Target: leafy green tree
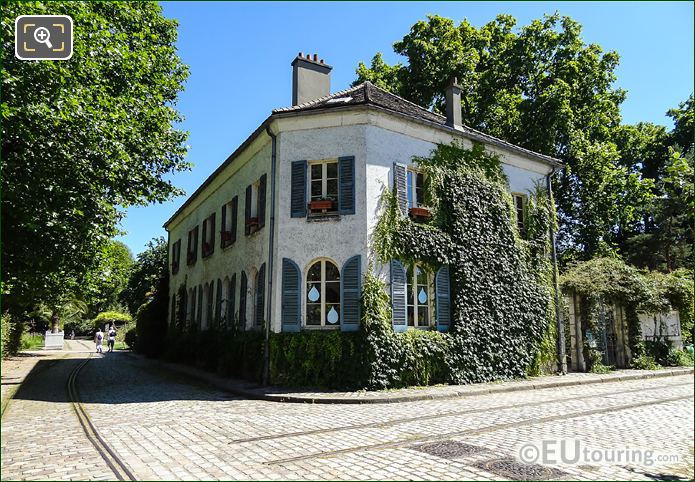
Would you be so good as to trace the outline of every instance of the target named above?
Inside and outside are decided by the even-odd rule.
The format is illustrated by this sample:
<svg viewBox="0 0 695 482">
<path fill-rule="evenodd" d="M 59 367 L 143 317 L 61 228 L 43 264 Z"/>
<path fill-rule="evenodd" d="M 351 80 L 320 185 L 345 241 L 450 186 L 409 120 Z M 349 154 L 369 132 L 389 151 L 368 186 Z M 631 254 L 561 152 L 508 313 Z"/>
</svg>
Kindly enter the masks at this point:
<svg viewBox="0 0 695 482">
<path fill-rule="evenodd" d="M 652 184 L 631 168 L 620 164 L 621 158 L 611 134 L 620 124 L 620 105 L 625 98 L 625 91 L 613 86 L 619 55 L 614 52 L 605 52 L 596 44 L 586 44 L 581 35 L 581 26 L 568 16 L 546 15 L 517 30 L 513 16 L 503 15 L 477 29 L 465 19 L 457 25 L 453 20 L 434 15 L 413 25 L 409 33 L 393 45 L 395 52 L 405 57 L 408 63 L 389 66 L 378 53 L 369 67 L 361 63 L 357 69 L 357 83 L 368 80 L 414 102 L 440 112 L 444 109 L 443 93 L 451 78 L 455 76 L 462 87 L 462 111 L 464 124 L 529 149 L 563 159 L 568 167 L 559 173 L 556 189 L 560 225 L 559 240 L 566 257 L 588 257 L 614 248 L 616 227 L 623 223 L 634 223 L 640 213 L 634 208 L 650 200 Z"/>
<path fill-rule="evenodd" d="M 18 313 L 40 301 L 57 308 L 70 294 L 78 292 L 100 262 L 100 255 L 116 232 L 124 207 L 164 201 L 181 192 L 168 181 L 168 174 L 189 167 L 184 160 L 187 134 L 173 127 L 182 119 L 175 106 L 189 71 L 176 54 L 177 21 L 163 17 L 161 7 L 153 2 L 3 2 L 1 7 L 2 56 L 1 60 L 2 96 L 0 111 L 2 118 L 2 287 L 4 306 Z M 14 55 L 14 19 L 21 14 L 69 14 L 74 22 L 74 53 L 69 61 L 20 61 Z"/>
<path fill-rule="evenodd" d="M 624 224 L 616 237 L 621 254 L 631 263 L 640 267 L 668 271 L 691 266 L 693 238 L 693 149 L 692 140 L 694 135 L 692 119 L 693 109 L 692 96 L 677 108 L 667 111 L 674 120 L 674 129 L 668 133 L 664 127 L 641 122 L 635 126 L 620 126 L 615 135 L 621 154 L 621 163 L 635 172 L 639 172 L 643 179 L 653 181 L 653 196 L 651 200 L 639 207 L 640 219 L 631 225 Z"/>
<path fill-rule="evenodd" d="M 86 283 L 85 296 L 90 306 L 90 314 L 94 316 L 103 311 L 118 308 L 119 296 L 128 283 L 131 267 L 134 262 L 132 254 L 127 246 L 119 241 L 111 240 L 105 247 L 99 255 L 100 262 L 96 269 L 91 273 Z"/>
<path fill-rule="evenodd" d="M 149 241 L 145 250 L 137 255 L 135 263 L 131 267 L 130 273 L 126 287 L 121 293 L 120 299 L 127 307 L 131 314 L 137 314 L 139 308 L 151 298 L 162 278 L 168 278 L 168 268 L 167 243 L 165 239 L 160 236 Z M 164 296 L 168 299 L 168 291 Z"/>
</svg>

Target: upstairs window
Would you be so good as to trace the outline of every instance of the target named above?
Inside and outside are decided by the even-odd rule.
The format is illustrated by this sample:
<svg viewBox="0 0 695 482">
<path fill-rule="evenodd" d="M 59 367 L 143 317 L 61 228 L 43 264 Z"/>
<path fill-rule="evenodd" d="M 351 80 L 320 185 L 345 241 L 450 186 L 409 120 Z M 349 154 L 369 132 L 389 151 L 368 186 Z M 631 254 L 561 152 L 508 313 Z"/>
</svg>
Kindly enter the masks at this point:
<svg viewBox="0 0 695 482">
<path fill-rule="evenodd" d="M 526 196 L 522 194 L 512 194 L 516 216 L 516 221 L 519 232 L 523 234 L 525 231 L 525 216 Z"/>
<path fill-rule="evenodd" d="M 215 213 L 213 213 L 205 219 L 203 223 L 202 255 L 204 258 L 210 256 L 214 252 L 215 230 Z"/>
<path fill-rule="evenodd" d="M 223 248 L 232 244 L 236 241 L 238 204 L 238 196 L 234 196 L 232 200 L 222 206 L 222 210 L 221 245 Z"/>
<path fill-rule="evenodd" d="M 424 207 L 424 174 L 412 168 L 408 168 L 407 173 L 407 201 L 409 209 L 414 208 Z"/>
<path fill-rule="evenodd" d="M 431 312 L 432 307 L 430 293 L 431 277 L 427 271 L 419 265 L 415 264 L 408 267 L 407 272 L 406 290 L 407 318 L 408 327 L 425 328 L 430 326 Z"/>
<path fill-rule="evenodd" d="M 197 259 L 198 236 L 199 230 L 198 225 L 188 232 L 187 255 L 187 264 L 190 265 L 194 264 Z"/>
<path fill-rule="evenodd" d="M 245 200 L 245 234 L 248 235 L 260 230 L 265 224 L 266 197 L 267 183 L 267 175 L 263 174 L 257 181 L 246 187 Z"/>
<path fill-rule="evenodd" d="M 328 260 L 318 260 L 309 268 L 307 276 L 306 326 L 339 326 L 341 313 L 340 306 L 340 273 L 338 268 L 335 264 Z"/>
<path fill-rule="evenodd" d="M 333 213 L 337 211 L 338 207 L 338 161 L 322 161 L 310 163 L 310 191 L 309 210 L 310 214 L 318 214 Z"/>
<path fill-rule="evenodd" d="M 171 262 L 171 270 L 172 274 L 176 274 L 179 270 L 180 264 L 181 240 L 179 239 L 172 245 Z"/>
</svg>

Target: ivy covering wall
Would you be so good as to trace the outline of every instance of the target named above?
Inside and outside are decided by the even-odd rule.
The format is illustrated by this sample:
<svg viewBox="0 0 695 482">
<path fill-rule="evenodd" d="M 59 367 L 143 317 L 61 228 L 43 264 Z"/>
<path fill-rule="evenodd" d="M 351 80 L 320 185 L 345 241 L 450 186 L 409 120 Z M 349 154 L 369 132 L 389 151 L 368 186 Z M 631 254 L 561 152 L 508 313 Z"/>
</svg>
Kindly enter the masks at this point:
<svg viewBox="0 0 695 482">
<path fill-rule="evenodd" d="M 551 366 L 555 356 L 553 319 L 552 272 L 548 231 L 555 214 L 546 192 L 540 187 L 530 194 L 525 213 L 526 225 L 523 233 L 519 233 L 507 181 L 498 158 L 477 145 L 469 150 L 455 145 L 441 145 L 427 158 L 417 158 L 416 162 L 426 177 L 426 203 L 434 212 L 429 223 L 416 223 L 401 213 L 395 195 L 389 191 L 384 194 L 384 211 L 373 233 L 373 245 L 380 264 L 395 258 L 406 263 L 422 263 L 434 270 L 444 264 L 449 266 L 453 316 L 449 333 L 414 331 L 396 335 L 390 327 L 391 312 L 384 284 L 368 274 L 364 282 L 363 323 L 369 354 L 369 387 L 378 388 L 442 382 L 467 383 L 519 377 L 540 371 L 542 366 Z"/>
</svg>

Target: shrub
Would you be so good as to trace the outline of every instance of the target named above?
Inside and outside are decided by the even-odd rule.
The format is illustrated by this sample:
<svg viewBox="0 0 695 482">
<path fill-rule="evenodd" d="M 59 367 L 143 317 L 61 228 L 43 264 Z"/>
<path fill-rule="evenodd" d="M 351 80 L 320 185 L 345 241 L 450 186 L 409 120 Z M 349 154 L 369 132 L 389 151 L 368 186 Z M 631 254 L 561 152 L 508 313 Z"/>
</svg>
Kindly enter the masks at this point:
<svg viewBox="0 0 695 482">
<path fill-rule="evenodd" d="M 107 311 L 98 314 L 92 322 L 92 328 L 95 329 L 99 328 L 103 328 L 107 325 L 121 326 L 129 323 L 133 321 L 131 316 L 129 314 L 113 311 Z"/>
<path fill-rule="evenodd" d="M 684 350 L 678 349 L 670 349 L 667 358 L 667 366 L 693 366 L 693 359 L 692 355 L 688 352 Z"/>
<path fill-rule="evenodd" d="M 140 307 L 136 315 L 136 327 L 137 337 L 135 349 L 149 357 L 160 357 L 164 349 L 164 341 L 167 333 L 168 325 L 168 295 L 169 281 L 168 277 L 165 273 L 158 281 L 157 286 L 151 298 Z"/>
<path fill-rule="evenodd" d="M 6 312 L 0 317 L 2 325 L 1 324 L 2 346 L 2 359 L 14 355 L 19 351 L 21 344 L 21 337 L 25 330 L 25 326 L 23 322 L 16 319 Z"/>
<path fill-rule="evenodd" d="M 94 331 L 95 327 L 95 320 L 88 320 L 81 320 L 69 321 L 65 322 L 64 327 L 64 331 L 67 337 L 73 330 L 77 336 L 92 335 Z"/>
<path fill-rule="evenodd" d="M 631 364 L 632 368 L 636 369 L 647 370 L 656 370 L 660 368 L 660 367 L 656 362 L 652 356 L 646 355 L 642 355 L 633 359 Z"/>
<path fill-rule="evenodd" d="M 137 330 L 134 326 L 130 325 L 131 327 L 125 332 L 123 340 L 128 347 L 132 350 L 137 350 Z"/>
<path fill-rule="evenodd" d="M 671 343 L 665 339 L 655 338 L 654 340 L 645 340 L 645 351 L 647 355 L 654 359 L 656 363 L 663 366 L 669 366 L 668 360 L 671 349 Z"/>
<path fill-rule="evenodd" d="M 338 331 L 305 331 L 298 333 L 283 333 L 273 334 L 270 341 L 270 374 L 272 383 L 284 385 L 326 388 L 356 388 L 364 386 L 364 367 L 362 355 L 362 336 L 358 333 L 345 333 Z"/>
</svg>

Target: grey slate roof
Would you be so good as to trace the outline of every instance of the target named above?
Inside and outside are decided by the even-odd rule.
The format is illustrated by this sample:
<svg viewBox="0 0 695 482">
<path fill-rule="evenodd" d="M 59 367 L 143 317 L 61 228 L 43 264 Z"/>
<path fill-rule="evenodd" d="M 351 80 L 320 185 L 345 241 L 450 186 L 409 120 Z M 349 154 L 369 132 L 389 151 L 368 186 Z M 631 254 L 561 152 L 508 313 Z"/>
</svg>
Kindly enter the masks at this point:
<svg viewBox="0 0 695 482">
<path fill-rule="evenodd" d="M 358 85 L 303 104 L 272 110 L 273 114 L 279 114 L 289 112 L 301 112 L 326 109 L 356 105 L 364 105 L 373 106 L 451 129 L 446 124 L 446 117 L 428 110 L 403 98 L 379 88 L 367 80 L 366 82 Z M 463 125 L 462 129 L 457 131 L 474 140 L 504 148 L 558 166 L 563 163 L 558 159 L 523 148 Z"/>
<path fill-rule="evenodd" d="M 289 114 L 316 111 L 353 106 L 369 106 L 404 116 L 461 134 L 470 139 L 497 146 L 547 163 L 556 166 L 561 166 L 562 162 L 555 158 L 528 150 L 466 126 L 456 130 L 446 125 L 446 116 L 434 113 L 403 98 L 382 89 L 368 81 L 358 85 L 300 105 L 274 109 L 269 117 L 197 188 L 165 223 L 165 229 L 210 183 L 214 178 L 242 152 L 256 137 L 262 133 L 274 118 Z"/>
</svg>

